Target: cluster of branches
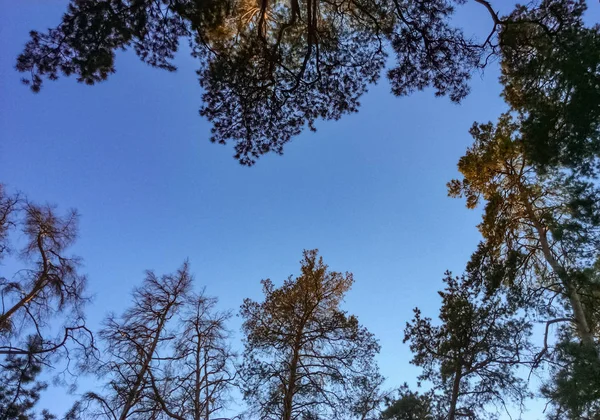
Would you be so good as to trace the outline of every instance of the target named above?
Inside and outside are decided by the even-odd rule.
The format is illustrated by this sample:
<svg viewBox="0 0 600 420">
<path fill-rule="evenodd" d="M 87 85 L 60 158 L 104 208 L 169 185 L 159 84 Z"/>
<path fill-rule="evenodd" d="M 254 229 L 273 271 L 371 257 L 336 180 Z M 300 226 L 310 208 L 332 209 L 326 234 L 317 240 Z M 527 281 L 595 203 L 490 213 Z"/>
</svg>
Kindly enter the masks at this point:
<svg viewBox="0 0 600 420">
<path fill-rule="evenodd" d="M 235 158 L 249 166 L 267 152 L 282 153 L 284 145 L 307 126 L 314 131 L 317 119 L 334 120 L 358 110 L 360 97 L 382 74 L 388 53 L 394 56 L 393 65 L 387 72 L 393 94 L 402 96 L 431 87 L 437 96 L 446 95 L 457 103 L 469 93 L 468 81 L 473 72 L 485 67 L 492 58 L 501 57 L 514 73 L 535 71 L 548 65 L 560 70 L 572 65 L 584 70 L 596 57 L 594 32 L 583 39 L 579 33 L 568 35 L 584 5 L 584 1 L 542 0 L 519 6 L 508 16 L 499 16 L 490 1 L 474 0 L 490 17 L 490 31 L 484 39 L 470 39 L 453 22 L 454 8 L 468 0 L 279 0 L 72 0 L 59 25 L 45 33 L 34 31 L 17 61 L 17 69 L 27 75 L 23 80 L 38 92 L 44 80 L 73 75 L 81 82 L 92 84 L 105 80 L 115 71 L 115 51 L 132 47 L 141 60 L 152 66 L 172 71 L 176 69 L 173 60 L 182 38 L 189 42 L 193 56 L 199 60 L 198 75 L 204 94 L 200 113 L 213 122 L 212 141 L 223 144 L 232 140 L 235 144 Z M 584 78 L 577 82 L 593 91 L 579 89 L 568 111 L 572 119 L 584 119 L 594 126 L 598 110 L 592 112 L 578 104 L 593 97 L 596 89 L 593 80 Z M 542 90 L 513 78 L 513 96 L 534 106 L 548 105 Z M 560 32 L 560 48 L 587 51 L 587 61 L 558 62 L 553 52 Z M 561 136 L 582 138 L 589 130 L 574 132 L 567 123 L 560 129 Z M 559 140 L 554 141 L 548 153 L 531 154 L 541 161 L 550 159 L 553 151 L 562 147 Z M 530 54 L 532 42 L 544 58 L 537 54 L 522 68 L 522 57 Z M 530 119 L 531 131 L 546 127 L 549 122 Z M 560 87 L 561 81 L 553 78 L 550 83 Z"/>
</svg>

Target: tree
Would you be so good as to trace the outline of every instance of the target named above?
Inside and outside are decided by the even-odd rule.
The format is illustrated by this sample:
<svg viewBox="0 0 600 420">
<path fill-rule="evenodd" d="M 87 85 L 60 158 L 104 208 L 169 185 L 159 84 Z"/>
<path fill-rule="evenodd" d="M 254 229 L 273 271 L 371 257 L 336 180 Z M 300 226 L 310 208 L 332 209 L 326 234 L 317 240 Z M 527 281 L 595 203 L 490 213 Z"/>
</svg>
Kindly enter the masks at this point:
<svg viewBox="0 0 600 420">
<path fill-rule="evenodd" d="M 385 402 L 388 394 L 382 391 L 382 386 L 385 378 L 379 374 L 375 372 L 373 374 L 364 376 L 355 380 L 354 387 L 355 387 L 352 406 L 350 408 L 350 414 L 360 420 L 372 420 L 374 415 L 380 412 L 381 407 Z"/>
<path fill-rule="evenodd" d="M 162 363 L 161 351 L 176 339 L 168 329 L 169 323 L 181 308 L 190 290 L 192 280 L 187 262 L 175 273 L 159 277 L 151 271 L 147 272 L 142 286 L 134 289 L 132 306 L 125 311 L 120 318 L 112 314 L 107 317 L 99 336 L 106 345 L 105 353 L 107 357 L 97 366 L 91 366 L 100 376 L 107 379 L 105 396 L 91 391 L 85 394 L 74 406 L 66 417 L 76 419 L 83 415 L 121 420 L 130 419 L 153 418 L 160 410 L 155 397 L 151 371 Z"/>
<path fill-rule="evenodd" d="M 500 283 L 513 285 L 522 300 L 527 301 L 548 316 L 554 316 L 548 323 L 567 322 L 572 324 L 583 344 L 597 352 L 596 343 L 598 332 L 595 312 L 598 284 L 593 268 L 600 248 L 600 192 L 596 184 L 569 171 L 564 167 L 548 168 L 541 174 L 527 158 L 524 151 L 526 140 L 522 138 L 519 123 L 506 113 L 497 124 L 475 124 L 471 130 L 475 142 L 458 164 L 464 179 L 449 182 L 449 195 L 466 197 L 468 208 L 475 208 L 481 199 L 486 200 L 482 222 L 479 227 L 484 239 L 471 260 L 471 271 L 485 273 L 493 288 Z M 547 328 L 543 351 L 547 350 Z M 568 308 L 566 314 L 561 304 Z"/>
<path fill-rule="evenodd" d="M 596 68 L 598 29 L 584 27 L 580 18 L 586 3 L 567 0 L 545 0 L 518 7 L 509 16 L 499 17 L 489 1 L 473 0 L 491 14 L 491 31 L 484 41 L 470 40 L 452 21 L 455 6 L 467 0 L 285 0 L 233 0 L 229 1 L 157 0 L 72 0 L 60 24 L 46 33 L 34 31 L 17 61 L 17 69 L 30 77 L 24 80 L 37 92 L 45 79 L 56 80 L 60 74 L 77 76 L 80 82 L 92 84 L 105 80 L 115 71 L 115 51 L 132 47 L 141 60 L 152 66 L 172 71 L 176 69 L 173 60 L 181 38 L 187 38 L 194 57 L 199 60 L 199 79 L 205 93 L 201 113 L 213 123 L 212 142 L 235 141 L 236 159 L 249 166 L 262 154 L 270 152 L 282 153 L 284 144 L 307 127 L 314 129 L 317 119 L 336 120 L 347 113 L 357 111 L 360 97 L 381 75 L 388 50 L 394 54 L 395 64 L 387 73 L 394 95 L 406 95 L 429 87 L 457 102 L 469 93 L 468 82 L 473 72 L 486 66 L 492 56 L 501 58 L 504 68 L 513 81 L 523 80 L 523 74 L 538 84 L 562 71 L 577 89 L 570 106 L 561 108 L 561 115 L 569 117 L 564 133 L 575 126 L 578 139 L 597 132 L 596 111 L 579 118 L 580 102 L 594 106 L 598 97 Z M 533 84 L 518 82 L 505 96 L 532 121 L 537 121 L 538 110 L 549 115 L 541 93 L 522 107 L 513 93 Z M 537 69 L 540 62 L 550 64 L 542 75 Z M 555 91 L 570 92 L 563 84 L 557 83 Z M 571 54 L 568 60 L 555 60 L 567 52 Z M 586 147 L 589 151 L 596 143 L 586 141 Z M 553 118 L 554 126 L 562 120 Z"/>
<path fill-rule="evenodd" d="M 361 326 L 355 316 L 348 315 L 339 309 L 342 299 L 353 283 L 352 275 L 329 271 L 315 250 L 305 251 L 301 264 L 301 275 L 295 279 L 288 278 L 280 288 L 276 288 L 270 280 L 262 280 L 264 297 L 263 303 L 246 299 L 241 308 L 245 340 L 244 363 L 240 372 L 243 382 L 244 397 L 255 414 L 263 419 L 351 419 L 354 395 L 364 395 L 355 391 L 365 384 L 364 379 L 377 378 L 378 374 L 373 358 L 379 350 L 379 346 L 371 333 Z"/>
<path fill-rule="evenodd" d="M 0 390 L 0 418 L 11 419 L 16 418 L 23 419 L 34 418 L 33 407 L 46 385 L 35 380 L 43 367 L 59 368 L 65 362 L 63 373 L 69 371 L 71 363 L 79 364 L 96 355 L 94 340 L 90 330 L 86 327 L 83 307 L 87 300 L 85 292 L 86 277 L 78 273 L 79 258 L 65 255 L 67 248 L 72 245 L 77 235 L 77 213 L 73 210 L 62 217 L 57 215 L 54 208 L 49 205 L 42 206 L 33 203 L 20 194 L 9 194 L 4 186 L 0 184 L 0 260 L 11 255 L 15 264 L 24 264 L 10 277 L 0 277 L 0 295 L 2 303 L 0 311 L 0 374 L 3 378 Z M 22 243 L 14 237 L 14 229 L 22 233 Z M 43 412 L 41 417 L 50 418 L 48 413 Z"/>
<path fill-rule="evenodd" d="M 6 192 L 6 187 L 0 183 L 0 259 L 4 258 L 10 250 L 8 239 L 9 230 L 15 227 L 15 221 L 14 219 L 16 215 L 17 209 L 21 202 L 21 197 L 17 194 L 12 195 Z"/>
<path fill-rule="evenodd" d="M 536 358 L 535 367 L 546 361 L 551 376 L 542 388 L 542 394 L 548 398 L 554 409 L 549 418 L 595 418 L 598 414 L 597 399 L 600 387 L 593 374 L 600 369 L 599 330 L 600 279 L 598 275 L 600 240 L 600 190 L 597 183 L 600 172 L 600 72 L 600 26 L 586 27 L 583 22 L 586 1 L 543 0 L 534 8 L 518 6 L 508 18 L 494 18 L 501 25 L 496 47 L 500 53 L 502 73 L 503 95 L 511 111 L 501 116 L 497 124 L 475 124 L 471 131 L 475 142 L 458 164 L 464 179 L 450 183 L 450 195 L 467 197 L 467 207 L 474 208 L 482 198 L 486 202 L 483 219 L 479 227 L 484 237 L 470 263 L 470 270 L 477 272 L 484 268 L 491 292 L 500 284 L 510 285 L 513 300 L 528 308 L 533 308 L 545 322 L 543 345 Z M 551 326 L 558 326 L 555 337 L 550 336 Z"/>
<path fill-rule="evenodd" d="M 0 354 L 23 354 L 24 350 L 13 339 L 23 338 L 21 333 L 28 327 L 32 327 L 36 337 L 41 340 L 40 346 L 37 350 L 39 354 L 54 352 L 65 346 L 66 341 L 76 334 L 85 335 L 89 333 L 84 323 L 82 308 L 87 299 L 84 294 L 85 278 L 77 272 L 79 258 L 65 256 L 64 251 L 76 240 L 78 215 L 73 209 L 64 217 L 57 216 L 52 206 L 40 206 L 30 202 L 18 195 L 8 195 L 4 187 L 0 185 L 0 257 L 15 251 L 9 242 L 9 232 L 11 228 L 20 227 L 26 240 L 19 254 L 29 266 L 19 270 L 10 278 L 0 278 L 0 291 L 2 299 L 2 311 L 0 315 L 0 336 L 3 341 L 0 345 Z M 47 337 L 49 320 L 61 314 L 68 314 L 75 325 L 64 327 L 62 339 L 57 342 Z"/>
<path fill-rule="evenodd" d="M 423 317 L 420 310 L 416 307 L 413 320 L 406 325 L 404 342 L 409 342 L 414 356 L 412 363 L 424 369 L 418 379 L 431 382 L 434 390 L 433 399 L 440 399 L 441 417 L 450 420 L 459 418 L 478 419 L 489 419 L 495 416 L 485 408 L 491 404 L 506 410 L 509 401 L 522 405 L 527 394 L 525 382 L 516 375 L 515 368 L 526 360 L 522 358 L 527 355 L 529 346 L 530 324 L 524 320 L 516 317 L 516 307 L 498 296 L 485 296 L 477 284 L 464 277 L 453 277 L 448 271 L 444 280 L 447 288 L 440 292 L 442 303 L 439 316 L 441 324 L 435 326 L 430 318 Z M 429 398 L 418 398 L 413 393 L 405 395 L 404 403 L 414 401 L 413 405 L 420 409 Z"/>
<path fill-rule="evenodd" d="M 228 395 L 235 377 L 235 373 L 233 364 L 235 355 L 231 350 L 228 342 L 230 335 L 225 325 L 231 316 L 229 312 L 219 312 L 214 309 L 218 299 L 207 297 L 203 294 L 190 296 L 181 311 L 181 325 L 178 324 L 175 331 L 178 337 L 170 352 L 162 357 L 168 361 L 165 367 L 153 367 L 149 370 L 150 380 L 154 391 L 153 395 L 166 417 L 179 420 L 209 420 L 211 415 L 220 411 L 226 406 Z"/>
</svg>

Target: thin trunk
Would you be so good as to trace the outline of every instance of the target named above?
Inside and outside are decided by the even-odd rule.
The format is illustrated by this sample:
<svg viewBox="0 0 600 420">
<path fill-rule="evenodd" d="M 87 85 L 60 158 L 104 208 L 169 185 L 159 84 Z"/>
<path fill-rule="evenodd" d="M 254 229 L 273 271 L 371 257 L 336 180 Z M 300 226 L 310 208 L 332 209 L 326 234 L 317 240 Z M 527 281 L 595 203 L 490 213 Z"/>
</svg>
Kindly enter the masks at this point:
<svg viewBox="0 0 600 420">
<path fill-rule="evenodd" d="M 450 405 L 448 415 L 448 420 L 455 420 L 456 416 L 456 408 L 459 394 L 460 390 L 460 384 L 462 377 L 462 365 L 459 364 L 457 372 L 455 374 L 452 390 Z"/>
<path fill-rule="evenodd" d="M 47 280 L 49 268 L 49 264 L 46 252 L 43 247 L 43 238 L 41 234 L 38 234 L 37 239 L 37 247 L 42 258 L 42 270 L 32 288 L 27 294 L 6 312 L 0 315 L 0 330 L 7 325 L 11 317 L 20 309 L 32 300 L 41 291 L 47 286 Z"/>
<path fill-rule="evenodd" d="M 532 222 L 538 235 L 542 250 L 545 259 L 562 283 L 565 289 L 573 312 L 577 333 L 584 344 L 595 350 L 598 357 L 600 358 L 595 342 L 593 333 L 590 328 L 580 296 L 575 286 L 569 277 L 566 270 L 557 260 L 554 256 L 549 245 L 546 231 L 544 227 L 538 219 L 528 197 L 523 197 L 524 204 L 529 218 Z"/>
<path fill-rule="evenodd" d="M 146 374 L 160 338 L 161 333 L 165 323 L 167 315 L 170 309 L 171 305 L 168 305 L 165 309 L 160 319 L 155 336 L 149 350 L 146 354 L 146 358 L 132 388 L 128 394 L 127 399 L 124 405 L 121 413 L 118 420 L 125 420 L 134 404 L 138 392 L 141 386 Z"/>
<path fill-rule="evenodd" d="M 208 366 L 208 352 L 207 354 L 208 345 L 204 352 L 204 367 L 205 373 L 204 371 L 205 379 L 206 407 L 206 416 L 205 420 L 209 420 L 210 412 L 210 402 L 209 387 Z"/>
<path fill-rule="evenodd" d="M 201 387 L 201 369 L 202 367 L 200 362 L 201 344 L 201 339 L 197 323 L 196 323 L 195 327 L 196 331 L 196 346 L 195 363 L 194 400 L 193 402 L 194 406 L 194 420 L 201 420 L 202 412 L 200 401 Z"/>
<path fill-rule="evenodd" d="M 291 420 L 292 416 L 293 401 L 293 397 L 295 393 L 296 382 L 297 378 L 297 371 L 299 359 L 300 347 L 300 337 L 299 334 L 296 338 L 294 345 L 288 380 L 288 385 L 285 391 L 284 399 L 283 404 L 283 416 L 282 420 Z"/>
</svg>

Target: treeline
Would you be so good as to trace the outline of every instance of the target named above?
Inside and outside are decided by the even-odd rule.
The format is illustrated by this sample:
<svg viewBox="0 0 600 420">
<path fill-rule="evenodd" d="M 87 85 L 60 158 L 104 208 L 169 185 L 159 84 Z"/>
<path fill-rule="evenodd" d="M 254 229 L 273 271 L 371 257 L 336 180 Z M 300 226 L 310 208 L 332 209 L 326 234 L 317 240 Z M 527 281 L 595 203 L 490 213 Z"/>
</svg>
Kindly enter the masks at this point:
<svg viewBox="0 0 600 420">
<path fill-rule="evenodd" d="M 103 392 L 88 392 L 68 414 L 69 418 L 208 418 L 230 403 L 231 389 L 240 389 L 251 419 L 490 419 L 512 409 L 523 410 L 532 395 L 547 401 L 546 416 L 551 419 L 599 419 L 600 407 L 600 27 L 584 24 L 585 0 L 542 0 L 517 7 L 502 17 L 489 1 L 473 0 L 491 16 L 491 32 L 478 42 L 467 38 L 451 21 L 456 0 L 372 1 L 166 1 L 73 1 L 59 26 L 44 34 L 33 32 L 16 66 L 31 76 L 30 85 L 37 91 L 44 79 L 73 74 L 90 85 L 105 79 L 114 71 L 114 51 L 130 46 L 147 63 L 173 71 L 172 59 L 180 39 L 187 36 L 200 63 L 200 82 L 204 89 L 202 114 L 214 123 L 214 142 L 236 141 L 236 158 L 248 165 L 268 151 L 282 152 L 283 144 L 319 118 L 332 119 L 357 110 L 359 96 L 378 78 L 388 52 L 397 59 L 388 73 L 394 94 L 403 95 L 429 87 L 457 101 L 467 95 L 470 74 L 495 60 L 500 63 L 502 94 L 508 109 L 494 122 L 475 123 L 470 131 L 474 142 L 457 164 L 462 177 L 448 183 L 449 196 L 465 198 L 468 209 L 482 205 L 481 240 L 461 274 L 445 273 L 438 320 L 416 309 L 403 334 L 414 355 L 412 363 L 422 368 L 417 390 L 405 385 L 393 393 L 385 392 L 374 359 L 380 347 L 373 336 L 339 306 L 353 277 L 330 271 L 314 251 L 305 251 L 299 277 L 287 279 L 280 288 L 264 280 L 262 302 L 247 300 L 242 305 L 244 352 L 238 358 L 229 346 L 228 313 L 217 312 L 215 299 L 193 292 L 187 263 L 174 274 L 159 276 L 150 272 L 134 294 L 131 305 L 120 315 L 111 315 L 95 335 L 84 325 L 85 277 L 78 273 L 78 260 L 64 254 L 76 237 L 76 213 L 60 217 L 51 209 L 2 190 L 0 206 L 0 256 L 12 250 L 8 232 L 19 227 L 27 241 L 14 251 L 29 265 L 2 280 L 0 419 L 35 418 L 35 403 L 46 385 L 37 380 L 42 370 L 58 363 L 98 374 Z M 531 387 L 529 376 L 542 378 L 541 389 Z M 53 418 L 44 411 L 38 417 Z"/>
<path fill-rule="evenodd" d="M 231 392 L 234 388 L 242 395 L 252 418 L 292 419 L 301 418 L 368 418 L 378 408 L 382 380 L 374 359 L 379 350 L 378 342 L 357 320 L 339 307 L 353 283 L 352 274 L 330 271 L 315 250 L 304 251 L 299 277 L 289 278 L 278 288 L 269 280 L 262 280 L 264 298 L 261 302 L 245 299 L 239 313 L 243 320 L 244 350 L 241 358 L 231 348 L 231 334 L 226 325 L 232 313 L 216 310 L 217 299 L 194 291 L 193 280 L 187 261 L 173 274 L 158 275 L 149 270 L 141 284 L 133 290 L 129 306 L 120 314 L 108 314 L 100 330 L 94 333 L 86 326 L 82 306 L 86 301 L 85 279 L 78 271 L 78 259 L 66 254 L 66 249 L 73 241 L 77 232 L 77 216 L 74 211 L 60 217 L 50 206 L 39 206 L 18 195 L 9 195 L 3 186 L 0 190 L 2 256 L 17 251 L 28 264 L 9 278 L 2 278 L 1 353 L 0 419 L 51 419 L 57 417 L 46 410 L 36 415 L 35 406 L 47 384 L 39 380 L 40 373 L 65 364 L 64 370 L 94 375 L 101 386 L 81 396 L 64 418 L 157 419 L 209 419 L 228 408 L 241 406 L 232 401 Z M 9 240 L 10 229 L 20 229 L 27 241 L 18 251 Z"/>
</svg>

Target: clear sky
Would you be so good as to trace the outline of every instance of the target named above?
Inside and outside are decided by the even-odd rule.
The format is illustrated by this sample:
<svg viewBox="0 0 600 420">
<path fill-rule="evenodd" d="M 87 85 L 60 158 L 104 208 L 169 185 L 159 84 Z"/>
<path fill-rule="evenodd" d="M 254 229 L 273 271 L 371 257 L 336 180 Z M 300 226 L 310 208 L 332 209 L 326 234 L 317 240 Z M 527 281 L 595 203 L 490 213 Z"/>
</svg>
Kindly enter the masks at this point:
<svg viewBox="0 0 600 420">
<path fill-rule="evenodd" d="M 384 78 L 363 97 L 360 111 L 335 122 L 320 122 L 316 133 L 305 132 L 286 146 L 284 156 L 266 155 L 253 168 L 242 167 L 232 158 L 233 148 L 209 143 L 210 124 L 197 114 L 202 94 L 194 71 L 198 66 L 183 47 L 177 61 L 179 71 L 170 73 L 144 66 L 131 51 L 117 54 L 117 72 L 108 81 L 92 87 L 77 84 L 73 78 L 47 83 L 37 96 L 19 83 L 20 76 L 13 67 L 30 29 L 43 30 L 58 23 L 66 2 L 55 0 L 0 1 L 0 181 L 38 201 L 56 203 L 60 209 L 77 208 L 81 214 L 80 237 L 73 251 L 84 258 L 90 291 L 95 297 L 87 312 L 92 327 L 110 310 L 119 312 L 129 303 L 129 291 L 142 280 L 144 269 L 154 269 L 159 273 L 172 272 L 188 257 L 199 289 L 206 285 L 207 293 L 220 298 L 220 308 L 237 310 L 244 297 L 261 299 L 260 280 L 269 277 L 277 283 L 298 272 L 302 249 L 318 248 L 332 270 L 354 272 L 355 284 L 344 306 L 377 336 L 383 348 L 378 361 L 390 387 L 413 381 L 419 370 L 409 365 L 410 351 L 402 342 L 404 326 L 416 304 L 429 316 L 437 316 L 439 300 L 436 293 L 446 268 L 460 273 L 478 241 L 478 212 L 468 211 L 461 200 L 447 198 L 445 183 L 458 175 L 455 164 L 472 140 L 466 131 L 474 121 L 494 120 L 506 108 L 500 98 L 496 66 L 473 78 L 471 95 L 459 106 L 428 91 L 405 98 L 393 97 Z M 489 29 L 489 18 L 478 7 L 463 8 L 459 16 L 468 32 L 477 33 Z M 53 411 L 61 414 L 73 399 L 54 389 L 42 403 Z M 233 319 L 230 327 L 238 331 L 240 319 Z"/>
</svg>

